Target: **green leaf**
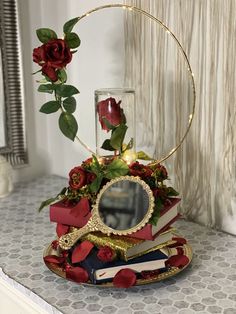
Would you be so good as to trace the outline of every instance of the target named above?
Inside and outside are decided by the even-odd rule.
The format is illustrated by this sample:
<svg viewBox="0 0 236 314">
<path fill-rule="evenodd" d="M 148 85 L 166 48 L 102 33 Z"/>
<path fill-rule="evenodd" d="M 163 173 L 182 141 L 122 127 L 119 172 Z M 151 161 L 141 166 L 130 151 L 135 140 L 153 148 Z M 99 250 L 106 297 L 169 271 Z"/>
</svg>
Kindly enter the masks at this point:
<svg viewBox="0 0 236 314">
<path fill-rule="evenodd" d="M 98 161 L 97 157 L 94 155 L 93 156 L 93 163 L 91 164 L 91 168 L 92 172 L 94 172 L 97 176 L 101 176 L 102 172 L 102 168 Z"/>
<path fill-rule="evenodd" d="M 67 74 L 65 70 L 66 69 L 59 69 L 57 72 L 58 79 L 63 83 L 65 83 L 67 80 Z"/>
<path fill-rule="evenodd" d="M 111 124 L 110 123 L 105 117 L 102 117 L 102 119 L 104 123 L 109 130 L 113 130 L 116 129 L 116 126 L 115 126 Z"/>
<path fill-rule="evenodd" d="M 64 85 L 57 85 L 56 87 L 56 91 L 57 95 L 59 95 L 61 97 L 70 97 L 74 95 L 74 94 L 78 94 L 79 92 L 77 88 L 71 85 L 67 85 L 63 84 Z"/>
<path fill-rule="evenodd" d="M 73 97 L 69 97 L 65 99 L 63 103 L 63 105 L 65 109 L 68 113 L 72 113 L 75 112 L 76 108 L 76 99 Z"/>
<path fill-rule="evenodd" d="M 57 38 L 57 34 L 52 30 L 48 28 L 39 28 L 41 29 L 37 29 L 36 32 L 38 38 L 42 43 L 46 43 L 50 40 L 52 39 L 56 39 Z"/>
<path fill-rule="evenodd" d="M 112 179 L 117 177 L 126 175 L 128 173 L 129 169 L 128 165 L 122 160 L 120 159 L 115 159 L 108 165 L 106 170 L 105 177 L 108 179 Z"/>
<path fill-rule="evenodd" d="M 38 91 L 41 92 L 43 92 L 52 94 L 55 89 L 55 85 L 49 84 L 42 84 L 38 87 Z"/>
<path fill-rule="evenodd" d="M 123 153 L 128 150 L 132 149 L 134 144 L 134 140 L 132 137 L 131 139 L 127 145 L 124 144 L 124 148 Z"/>
<path fill-rule="evenodd" d="M 75 17 L 77 18 L 74 18 L 70 20 L 64 24 L 63 29 L 64 33 L 66 34 L 71 32 L 75 24 L 79 21 L 79 17 Z"/>
<path fill-rule="evenodd" d="M 137 153 L 137 159 L 146 160 L 153 160 L 153 158 L 152 158 L 145 153 L 146 152 L 140 151 L 138 152 Z"/>
<path fill-rule="evenodd" d="M 78 127 L 77 122 L 73 115 L 69 113 L 64 112 L 60 114 L 59 121 L 59 127 L 62 132 L 65 136 L 73 141 L 74 141 L 75 137 L 77 133 Z"/>
<path fill-rule="evenodd" d="M 160 217 L 160 213 L 163 206 L 163 204 L 160 198 L 158 198 L 155 200 L 155 204 L 154 211 L 149 221 L 149 223 L 156 226 L 157 223 Z"/>
<path fill-rule="evenodd" d="M 93 193 L 97 193 L 99 190 L 101 185 L 102 179 L 103 181 L 103 176 L 97 176 L 95 180 L 94 178 L 94 180 L 89 186 L 90 191 Z"/>
<path fill-rule="evenodd" d="M 179 194 L 174 188 L 170 187 L 167 188 L 167 193 L 168 197 L 178 196 Z"/>
<path fill-rule="evenodd" d="M 39 111 L 43 113 L 48 114 L 52 113 L 57 112 L 60 107 L 60 102 L 58 101 L 50 101 L 46 103 L 40 108 L 40 110 Z"/>
<path fill-rule="evenodd" d="M 67 33 L 65 37 L 65 40 L 70 48 L 73 48 L 71 49 L 79 47 L 81 42 L 79 36 L 75 33 Z"/>
<path fill-rule="evenodd" d="M 53 197 L 55 198 L 50 198 L 42 202 L 39 208 L 38 207 L 38 212 L 39 212 L 45 207 L 51 204 L 56 201 L 58 197 Z"/>
<path fill-rule="evenodd" d="M 106 139 L 103 143 L 101 147 L 102 148 L 105 150 L 111 151 L 115 151 L 115 149 L 111 146 L 110 141 L 109 139 Z"/>
<path fill-rule="evenodd" d="M 122 124 L 120 124 L 113 132 L 111 136 L 110 142 L 111 146 L 115 149 L 120 150 L 122 146 L 126 132 L 128 128 L 126 125 Z"/>
</svg>

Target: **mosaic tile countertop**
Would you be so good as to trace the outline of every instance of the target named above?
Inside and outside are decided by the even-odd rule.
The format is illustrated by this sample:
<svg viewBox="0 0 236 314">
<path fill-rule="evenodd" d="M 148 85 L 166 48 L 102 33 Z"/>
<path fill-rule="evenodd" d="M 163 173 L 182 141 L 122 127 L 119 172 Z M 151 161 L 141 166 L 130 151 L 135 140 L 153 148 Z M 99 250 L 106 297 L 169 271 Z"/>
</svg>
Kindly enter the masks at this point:
<svg viewBox="0 0 236 314">
<path fill-rule="evenodd" d="M 46 208 L 39 214 L 36 209 L 41 201 L 57 194 L 66 184 L 66 180 L 56 176 L 47 176 L 28 183 L 22 183 L 17 185 L 14 192 L 8 197 L 0 200 L 0 219 L 1 223 L 0 232 L 1 239 L 0 244 L 0 266 L 5 274 L 4 276 L 13 278 L 17 289 L 21 287 L 34 295 L 34 301 L 41 301 L 48 305 L 48 313 L 84 314 L 88 313 L 121 314 L 142 314 L 151 313 L 170 314 L 213 313 L 236 314 L 236 237 L 212 230 L 187 221 L 179 221 L 176 225 L 184 236 L 188 239 L 193 248 L 194 256 L 192 263 L 188 268 L 177 276 L 155 284 L 123 290 L 81 286 L 63 279 L 48 270 L 42 259 L 43 250 L 55 237 L 55 225 L 49 222 L 49 213 Z"/>
</svg>

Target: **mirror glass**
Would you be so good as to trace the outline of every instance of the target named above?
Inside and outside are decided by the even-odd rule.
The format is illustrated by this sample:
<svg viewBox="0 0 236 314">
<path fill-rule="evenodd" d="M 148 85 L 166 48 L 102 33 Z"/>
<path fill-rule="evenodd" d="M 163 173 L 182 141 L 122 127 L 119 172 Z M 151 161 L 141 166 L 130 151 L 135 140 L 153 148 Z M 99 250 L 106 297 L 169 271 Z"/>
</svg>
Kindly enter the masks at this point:
<svg viewBox="0 0 236 314">
<path fill-rule="evenodd" d="M 104 224 L 111 228 L 115 230 L 126 230 L 134 227 L 140 223 L 143 220 L 149 209 L 149 196 L 147 192 L 140 183 L 127 180 L 117 182 L 113 183 L 103 194 L 100 199 L 98 210 L 100 217 Z"/>
</svg>

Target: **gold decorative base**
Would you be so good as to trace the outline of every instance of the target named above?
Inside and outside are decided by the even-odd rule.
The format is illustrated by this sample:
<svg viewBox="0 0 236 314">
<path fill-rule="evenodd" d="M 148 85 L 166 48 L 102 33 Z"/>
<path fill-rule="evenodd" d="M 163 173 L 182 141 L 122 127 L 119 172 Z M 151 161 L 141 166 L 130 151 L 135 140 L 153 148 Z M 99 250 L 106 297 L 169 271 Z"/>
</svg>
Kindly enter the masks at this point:
<svg viewBox="0 0 236 314">
<path fill-rule="evenodd" d="M 192 257 L 193 255 L 191 246 L 188 244 L 186 244 L 182 246 L 182 247 L 184 251 L 184 255 L 185 255 L 189 258 L 189 263 L 182 268 L 173 267 L 171 268 L 167 271 L 160 274 L 156 275 L 151 278 L 145 279 L 137 279 L 136 286 L 139 285 L 144 285 L 157 282 L 168 278 L 176 275 L 184 270 L 191 263 Z M 66 279 L 66 274 L 64 270 L 59 265 L 52 263 L 46 263 L 46 265 L 51 271 L 55 273 L 59 276 Z M 102 287 L 114 287 L 113 283 L 111 282 L 104 283 L 96 285 L 95 285 L 88 281 L 87 283 L 83 283 L 83 285 L 95 286 Z M 50 255 L 56 255 L 56 251 L 52 249 L 51 245 L 50 245 L 45 249 L 44 253 L 44 257 Z"/>
</svg>

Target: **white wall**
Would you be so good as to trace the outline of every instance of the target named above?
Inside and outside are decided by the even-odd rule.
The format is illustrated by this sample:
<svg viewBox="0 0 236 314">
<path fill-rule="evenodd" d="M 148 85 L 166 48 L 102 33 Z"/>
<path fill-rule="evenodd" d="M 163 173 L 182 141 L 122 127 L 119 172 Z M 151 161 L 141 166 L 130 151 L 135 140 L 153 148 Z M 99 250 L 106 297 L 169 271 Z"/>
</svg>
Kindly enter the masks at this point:
<svg viewBox="0 0 236 314">
<path fill-rule="evenodd" d="M 23 59 L 25 79 L 26 107 L 26 127 L 29 156 L 29 166 L 15 171 L 16 180 L 27 180 L 41 175 L 50 173 L 67 176 L 70 169 L 86 159 L 89 155 L 78 143 L 74 143 L 64 137 L 60 132 L 58 126 L 58 115 L 47 116 L 38 112 L 42 104 L 51 99 L 51 95 L 46 96 L 37 92 L 38 84 L 34 81 L 41 76 L 32 76 L 31 73 L 37 70 L 38 66 L 32 62 L 32 49 L 40 45 L 36 37 L 35 30 L 42 27 L 48 27 L 54 29 L 60 36 L 64 22 L 72 18 L 80 15 L 95 7 L 108 3 L 103 0 L 89 0 L 85 1 L 71 0 L 52 0 L 48 1 L 42 0 L 26 0 L 19 1 L 22 36 Z M 104 10 L 87 17 L 76 26 L 75 30 L 81 38 L 81 46 L 68 67 L 68 83 L 76 86 L 81 91 L 77 97 L 78 109 L 75 114 L 79 125 L 79 136 L 95 151 L 94 118 L 94 108 L 93 91 L 98 88 L 105 87 L 119 87 L 123 85 L 123 48 L 124 44 L 123 35 L 123 22 L 121 18 L 122 10 L 118 9 Z M 110 0 L 109 3 L 121 3 L 123 1 Z"/>
</svg>

